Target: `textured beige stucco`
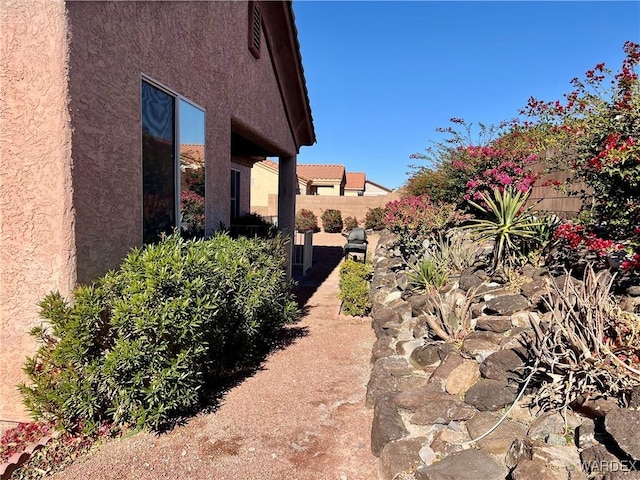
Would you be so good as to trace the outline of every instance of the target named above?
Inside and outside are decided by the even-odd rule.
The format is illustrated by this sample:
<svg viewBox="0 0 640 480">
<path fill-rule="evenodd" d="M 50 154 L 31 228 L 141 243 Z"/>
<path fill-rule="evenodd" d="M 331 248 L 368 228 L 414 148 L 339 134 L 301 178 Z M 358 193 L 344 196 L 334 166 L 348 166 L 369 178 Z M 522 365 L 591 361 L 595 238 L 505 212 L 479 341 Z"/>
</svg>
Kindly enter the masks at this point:
<svg viewBox="0 0 640 480">
<path fill-rule="evenodd" d="M 2 102 L 0 113 L 2 146 L 1 233 L 2 268 L 0 275 L 0 420 L 25 418 L 15 391 L 25 355 L 33 352 L 33 344 L 26 333 L 37 320 L 37 301 L 54 288 L 69 296 L 76 281 L 86 283 L 114 267 L 131 248 L 142 244 L 141 80 L 144 74 L 205 109 L 207 233 L 229 222 L 231 126 L 274 155 L 291 156 L 297 152 L 263 32 L 261 58 L 255 59 L 247 48 L 248 8 L 245 2 L 74 2 L 27 0 L 2 0 L 1 60 Z"/>
<path fill-rule="evenodd" d="M 54 288 L 67 296 L 75 284 L 74 215 L 71 199 L 71 132 L 67 95 L 68 54 L 65 8 L 61 1 L 38 1 L 16 0 L 3 2 L 0 11 L 0 95 L 2 102 L 0 109 L 0 266 L 0 420 L 22 420 L 26 418 L 15 385 L 23 380 L 20 368 L 26 356 L 34 352 L 34 343 L 27 333 L 30 328 L 39 323 L 37 303 Z M 0 421 L 1 428 L 11 425 Z"/>
<path fill-rule="evenodd" d="M 269 194 L 277 194 L 278 190 L 278 175 L 274 170 L 259 163 L 253 166 L 251 173 L 251 210 L 267 216 L 267 210 L 269 203 Z"/>
</svg>

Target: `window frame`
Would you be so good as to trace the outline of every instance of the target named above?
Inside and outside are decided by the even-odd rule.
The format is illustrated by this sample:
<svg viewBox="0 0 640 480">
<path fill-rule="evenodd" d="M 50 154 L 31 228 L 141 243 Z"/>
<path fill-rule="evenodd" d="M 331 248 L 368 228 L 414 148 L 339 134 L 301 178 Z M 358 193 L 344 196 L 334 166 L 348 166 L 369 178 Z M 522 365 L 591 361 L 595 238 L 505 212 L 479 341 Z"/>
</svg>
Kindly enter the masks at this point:
<svg viewBox="0 0 640 480">
<path fill-rule="evenodd" d="M 207 113 L 205 108 L 180 94 L 147 74 L 141 73 L 140 84 L 140 107 L 139 111 L 140 115 L 140 181 L 142 186 L 140 195 L 141 205 L 144 205 L 144 173 L 143 168 L 144 160 L 143 156 L 142 123 L 143 114 L 142 93 L 142 82 L 145 82 L 172 97 L 174 102 L 174 188 L 176 192 L 174 202 L 174 213 L 176 221 L 174 228 L 179 228 L 181 221 L 181 198 L 180 200 L 181 188 L 180 151 L 181 144 L 180 131 L 180 102 L 183 101 L 202 111 L 204 115 L 205 136 L 203 146 L 205 154 L 205 184 L 207 176 L 206 133 L 206 121 Z M 141 208 L 140 226 L 142 237 L 144 237 L 144 208 Z M 206 218 L 206 205 L 205 207 L 205 220 Z"/>
<path fill-rule="evenodd" d="M 242 178 L 240 169 L 231 168 L 230 178 L 231 182 L 230 201 L 231 206 L 235 204 L 235 212 L 230 211 L 230 222 L 234 221 L 241 216 L 240 213 L 241 208 L 240 204 L 241 190 L 241 184 Z M 235 198 L 233 195 L 234 185 L 236 187 Z M 234 177 L 234 176 L 237 175 L 237 184 Z"/>
</svg>

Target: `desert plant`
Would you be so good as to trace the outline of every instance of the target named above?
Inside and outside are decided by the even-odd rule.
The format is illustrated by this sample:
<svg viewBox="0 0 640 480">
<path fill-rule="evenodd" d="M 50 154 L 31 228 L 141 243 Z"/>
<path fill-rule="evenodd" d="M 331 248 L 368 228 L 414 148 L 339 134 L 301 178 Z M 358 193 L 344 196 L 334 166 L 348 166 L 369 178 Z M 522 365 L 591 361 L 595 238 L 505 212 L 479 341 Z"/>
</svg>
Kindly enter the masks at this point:
<svg viewBox="0 0 640 480">
<path fill-rule="evenodd" d="M 343 222 L 342 218 L 341 211 L 336 209 L 327 209 L 322 213 L 321 217 L 324 231 L 328 233 L 338 233 L 342 232 L 343 228 Z"/>
<path fill-rule="evenodd" d="M 419 290 L 426 291 L 431 291 L 439 288 L 445 285 L 448 279 L 448 273 L 443 267 L 430 258 L 423 258 L 415 263 L 408 264 L 410 269 L 408 276 L 410 284 Z"/>
<path fill-rule="evenodd" d="M 456 342 L 460 341 L 473 330 L 471 308 L 475 294 L 476 289 L 472 289 L 467 292 L 465 298 L 454 290 L 445 293 L 433 292 L 429 297 L 429 301 L 427 307 L 427 311 L 422 311 L 427 323 L 434 335 L 443 340 L 450 342 Z"/>
<path fill-rule="evenodd" d="M 426 245 L 424 257 L 430 259 L 445 270 L 455 273 L 459 273 L 473 265 L 478 257 L 480 250 L 479 246 L 464 235 L 462 230 L 456 229 L 450 229 L 445 236 L 439 231 L 437 239 L 430 240 Z"/>
<path fill-rule="evenodd" d="M 524 239 L 523 244 L 523 252 L 531 265 L 539 266 L 546 263 L 546 258 L 552 249 L 558 245 L 558 240 L 555 235 L 556 230 L 561 223 L 561 219 L 557 215 L 546 212 L 537 213 L 531 216 L 537 222 L 530 226 L 534 232 L 533 237 Z"/>
<path fill-rule="evenodd" d="M 365 223 L 364 225 L 366 229 L 370 229 L 376 231 L 384 229 L 385 227 L 383 220 L 384 214 L 384 210 L 380 207 L 376 207 L 374 208 L 369 208 L 366 214 L 365 219 Z"/>
<path fill-rule="evenodd" d="M 605 271 L 596 274 L 592 266 L 588 264 L 582 282 L 576 282 L 567 274 L 563 283 L 555 283 L 549 288 L 545 301 L 549 310 L 548 321 L 543 321 L 533 314 L 529 316 L 535 333 L 530 348 L 538 364 L 537 378 L 541 385 L 535 396 L 535 402 L 546 410 L 565 407 L 581 396 L 589 397 L 608 396 L 620 399 L 640 384 L 640 343 L 638 337 L 640 317 L 632 313 L 622 311 L 615 303 L 610 293 L 613 278 Z"/>
<path fill-rule="evenodd" d="M 345 231 L 349 231 L 353 229 L 358 227 L 359 224 L 357 218 L 349 216 L 348 216 L 344 218 L 344 229 Z"/>
<path fill-rule="evenodd" d="M 501 191 L 497 189 L 493 189 L 493 197 L 483 193 L 481 197 L 486 207 L 472 201 L 469 202 L 480 211 L 483 217 L 471 220 L 469 224 L 461 227 L 468 230 L 479 240 L 493 240 L 494 244 L 492 255 L 492 269 L 497 270 L 505 264 L 513 265 L 518 260 L 523 258 L 522 244 L 523 240 L 532 239 L 536 233 L 535 228 L 540 222 L 530 215 L 533 205 L 524 208 L 530 193 L 524 193 L 520 191 L 513 192 L 509 187 Z"/>
<path fill-rule="evenodd" d="M 297 212 L 295 219 L 295 225 L 296 231 L 301 232 L 311 231 L 315 232 L 319 232 L 318 221 L 317 216 L 310 210 L 302 209 Z"/>
<path fill-rule="evenodd" d="M 69 304 L 58 292 L 46 296 L 41 303 L 41 315 L 49 325 L 38 326 L 30 332 L 41 344 L 35 356 L 27 359 L 24 369 L 31 383 L 19 385 L 25 404 L 36 419 L 53 420 L 69 431 L 82 427 L 87 432 L 93 432 L 103 421 L 157 428 L 179 415 L 193 411 L 204 398 L 206 386 L 210 379 L 255 365 L 262 351 L 279 327 L 296 319 L 297 306 L 290 295 L 290 286 L 284 279 L 284 240 L 280 237 L 268 240 L 241 238 L 235 241 L 225 234 L 218 234 L 208 240 L 186 241 L 175 234 L 157 243 L 133 250 L 123 261 L 118 271 L 109 272 L 90 286 L 79 286 L 74 293 L 74 304 Z"/>
<path fill-rule="evenodd" d="M 341 310 L 348 315 L 361 316 L 366 315 L 371 307 L 369 295 L 369 278 L 372 271 L 372 265 L 368 263 L 359 262 L 352 259 L 346 259 L 340 267 L 339 276 L 339 282 L 340 290 L 339 297 L 342 302 Z"/>
</svg>

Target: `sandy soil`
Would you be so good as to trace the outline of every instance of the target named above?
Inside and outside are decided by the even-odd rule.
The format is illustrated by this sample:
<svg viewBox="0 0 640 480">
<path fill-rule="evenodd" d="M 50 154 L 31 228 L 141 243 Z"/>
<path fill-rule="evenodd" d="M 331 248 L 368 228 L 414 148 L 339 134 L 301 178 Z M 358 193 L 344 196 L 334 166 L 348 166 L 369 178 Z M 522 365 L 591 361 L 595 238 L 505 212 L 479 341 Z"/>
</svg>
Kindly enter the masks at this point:
<svg viewBox="0 0 640 480">
<path fill-rule="evenodd" d="M 199 415 L 166 434 L 141 433 L 105 444 L 97 451 L 53 477 L 58 480 L 115 479 L 130 479 L 301 480 L 369 480 L 377 478 L 377 460 L 370 452 L 370 431 L 372 412 L 364 406 L 365 392 L 370 370 L 370 352 L 375 338 L 368 319 L 345 318 L 338 315 L 338 265 L 341 260 L 344 238 L 337 234 L 320 234 L 314 236 L 314 266 L 308 278 L 301 282 L 298 295 L 305 303 L 305 317 L 294 327 L 299 336 L 291 345 L 272 354 L 260 370 L 227 392 L 215 412 Z M 370 240 L 371 251 L 377 242 L 377 236 Z"/>
</svg>

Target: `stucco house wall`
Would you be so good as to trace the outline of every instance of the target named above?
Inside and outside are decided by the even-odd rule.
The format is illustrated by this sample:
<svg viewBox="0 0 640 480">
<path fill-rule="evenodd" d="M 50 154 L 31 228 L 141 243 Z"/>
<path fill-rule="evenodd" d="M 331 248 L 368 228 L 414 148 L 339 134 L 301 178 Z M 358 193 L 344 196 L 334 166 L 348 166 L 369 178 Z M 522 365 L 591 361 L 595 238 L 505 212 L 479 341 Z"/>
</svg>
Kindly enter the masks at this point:
<svg viewBox="0 0 640 480">
<path fill-rule="evenodd" d="M 364 196 L 375 196 L 386 195 L 392 192 L 392 190 L 368 180 L 366 180 L 365 185 Z"/>
<path fill-rule="evenodd" d="M 230 169 L 230 137 L 232 121 L 255 135 L 269 139 L 274 148 L 285 154 L 293 156 L 296 152 L 267 48 L 263 48 L 261 58 L 255 59 L 247 49 L 248 8 L 245 2 L 72 2 L 67 5 L 71 38 L 69 96 L 73 126 L 74 194 L 76 213 L 78 280 L 84 282 L 115 266 L 131 247 L 142 243 L 142 171 L 140 162 L 127 159 L 140 159 L 141 74 L 146 75 L 206 109 L 206 133 L 207 233 L 217 228 L 220 222 L 229 225 Z M 113 202 L 114 195 L 121 201 Z"/>
<path fill-rule="evenodd" d="M 68 68 L 67 20 L 63 3 L 20 0 L 4 1 L 0 13 L 0 95 L 2 102 L 0 109 L 0 405 L 0 431 L 5 419 L 23 418 L 24 414 L 15 385 L 22 379 L 20 368 L 26 356 L 34 351 L 33 341 L 25 332 L 38 321 L 37 305 L 44 295 L 55 288 L 67 296 L 72 290 L 75 282 L 74 209 L 72 202 L 71 122 L 69 113 L 67 88 Z"/>
<path fill-rule="evenodd" d="M 21 364 L 35 346 L 26 332 L 39 321 L 37 302 L 49 291 L 58 290 L 68 298 L 77 282 L 87 282 L 115 267 L 131 248 L 143 244 L 142 192 L 141 83 L 144 75 L 206 109 L 205 141 L 207 234 L 223 223 L 229 226 L 230 204 L 231 136 L 233 131 L 293 165 L 300 146 L 315 142 L 303 77 L 295 79 L 294 95 L 287 91 L 275 70 L 299 58 L 295 27 L 291 31 L 287 2 L 264 3 L 260 58 L 254 58 L 248 48 L 249 11 L 247 2 L 85 2 L 5 0 L 0 11 L 0 58 L 3 106 L 0 110 L 2 185 L 0 192 L 0 233 L 2 262 L 0 276 L 0 430 L 5 420 L 26 420 L 15 386 L 22 379 Z M 243 183 L 244 208 L 249 211 L 249 166 L 240 166 L 247 181 Z M 293 213 L 294 192 L 287 192 L 280 208 Z M 277 57 L 270 57 L 271 42 Z M 269 26 L 269 18 L 279 23 Z"/>
</svg>

